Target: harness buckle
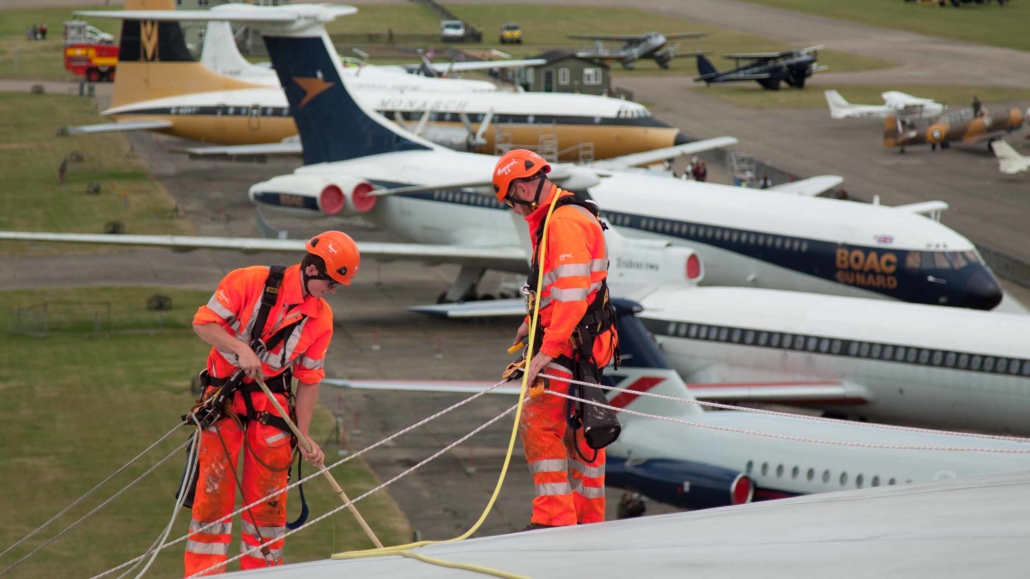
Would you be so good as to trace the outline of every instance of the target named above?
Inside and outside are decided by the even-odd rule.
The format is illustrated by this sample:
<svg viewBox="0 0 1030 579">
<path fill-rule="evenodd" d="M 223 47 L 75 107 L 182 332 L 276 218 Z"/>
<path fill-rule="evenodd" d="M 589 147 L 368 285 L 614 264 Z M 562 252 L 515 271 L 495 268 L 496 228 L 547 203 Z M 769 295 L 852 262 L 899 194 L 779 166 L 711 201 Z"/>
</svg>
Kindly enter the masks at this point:
<svg viewBox="0 0 1030 579">
<path fill-rule="evenodd" d="M 525 305 L 527 313 L 531 315 L 535 307 L 537 297 L 537 293 L 531 289 L 528 284 L 521 287 L 520 290 L 524 297 Z"/>
</svg>

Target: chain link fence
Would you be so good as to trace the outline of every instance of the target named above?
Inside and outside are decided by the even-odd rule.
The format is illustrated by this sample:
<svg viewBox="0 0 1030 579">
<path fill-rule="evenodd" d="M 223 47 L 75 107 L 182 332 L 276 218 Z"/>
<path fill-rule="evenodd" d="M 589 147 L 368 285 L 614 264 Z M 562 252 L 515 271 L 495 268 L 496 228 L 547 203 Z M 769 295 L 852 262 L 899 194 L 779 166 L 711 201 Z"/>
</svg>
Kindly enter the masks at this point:
<svg viewBox="0 0 1030 579">
<path fill-rule="evenodd" d="M 9 308 L 7 328 L 9 333 L 43 338 L 52 335 L 76 335 L 95 336 L 116 333 L 151 333 L 165 330 L 164 312 L 171 309 L 171 300 L 166 296 L 152 296 L 145 311 L 112 313 L 112 303 L 107 301 L 80 301 L 50 300 L 26 306 Z"/>
</svg>

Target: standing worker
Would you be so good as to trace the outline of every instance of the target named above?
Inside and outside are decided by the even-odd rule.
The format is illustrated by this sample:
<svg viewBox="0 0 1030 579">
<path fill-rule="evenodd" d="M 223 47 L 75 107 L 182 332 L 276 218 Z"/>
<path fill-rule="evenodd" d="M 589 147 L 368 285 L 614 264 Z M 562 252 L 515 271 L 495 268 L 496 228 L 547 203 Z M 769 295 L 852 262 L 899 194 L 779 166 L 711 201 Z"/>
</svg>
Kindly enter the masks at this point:
<svg viewBox="0 0 1030 579">
<path fill-rule="evenodd" d="M 347 234 L 331 230 L 310 239 L 302 263 L 286 268 L 255 266 L 229 272 L 206 305 L 199 308 L 193 322 L 194 331 L 212 347 L 201 381 L 205 388 L 202 400 L 208 400 L 218 388 L 231 387 L 225 415 L 203 432 L 198 452 L 199 468 L 192 508 L 191 532 L 185 551 L 185 576 L 189 576 L 227 560 L 230 549 L 232 520 L 222 521 L 201 532 L 205 525 L 229 515 L 234 508 L 238 486 L 245 505 L 286 487 L 295 441 L 286 423 L 254 380 L 263 380 L 279 402 L 293 417 L 301 433 L 306 437 L 323 375 L 324 358 L 333 334 L 333 312 L 323 297 L 342 285 L 349 285 L 360 264 L 359 248 Z M 283 539 L 259 550 L 255 547 L 286 533 L 286 493 L 242 512 L 241 568 L 245 570 L 282 564 Z M 301 445 L 302 458 L 320 468 L 325 456 L 312 440 L 310 453 Z M 245 448 L 242 473 L 237 468 L 241 446 Z M 295 398 L 291 386 L 294 376 L 300 382 Z M 212 573 L 225 572 L 224 564 Z"/>
<path fill-rule="evenodd" d="M 567 428 L 569 401 L 558 396 L 545 395 L 537 377 L 541 373 L 597 383 L 603 369 L 616 354 L 617 340 L 614 309 L 609 300 L 607 284 L 608 251 L 596 207 L 559 188 L 546 178 L 551 166 L 540 156 L 528 150 L 514 150 L 501 157 L 494 170 L 493 183 L 496 196 L 527 221 L 532 240 L 533 259 L 527 291 L 527 310 L 532 314 L 533 300 L 539 300 L 538 325 L 529 367 L 525 369 L 531 397 L 522 409 L 519 431 L 536 490 L 531 521 L 525 530 L 604 521 L 605 508 L 604 479 L 605 461 L 604 444 L 589 446 L 584 428 Z M 529 335 L 529 316 L 517 331 L 514 343 L 519 344 Z M 569 393 L 570 383 L 562 381 L 549 381 L 547 387 L 556 392 Z M 545 255 L 539 254 L 545 228 L 547 232 Z M 547 225 L 549 207 L 557 195 L 556 205 Z M 542 287 L 535 287 L 543 267 Z"/>
</svg>

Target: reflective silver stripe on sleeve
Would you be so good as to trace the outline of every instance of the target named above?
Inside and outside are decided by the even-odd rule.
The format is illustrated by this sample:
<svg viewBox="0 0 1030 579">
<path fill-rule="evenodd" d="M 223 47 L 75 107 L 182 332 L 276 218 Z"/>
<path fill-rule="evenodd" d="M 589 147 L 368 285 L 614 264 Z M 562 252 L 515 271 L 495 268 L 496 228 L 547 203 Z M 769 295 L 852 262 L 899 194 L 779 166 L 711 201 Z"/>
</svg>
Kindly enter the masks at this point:
<svg viewBox="0 0 1030 579">
<path fill-rule="evenodd" d="M 193 533 L 216 534 L 221 534 L 226 535 L 231 534 L 232 528 L 232 522 L 212 523 L 205 523 L 191 519 L 190 528 L 190 532 Z"/>
<path fill-rule="evenodd" d="M 286 526 L 278 527 L 258 527 L 251 523 L 243 519 L 242 524 L 242 529 L 243 533 L 248 534 L 256 539 L 260 538 L 261 540 L 266 542 L 271 539 L 281 538 L 286 533 Z M 260 537 L 258 532 L 258 531 L 260 531 Z"/>
<path fill-rule="evenodd" d="M 590 466 L 582 463 L 576 460 L 573 460 L 570 465 L 573 470 L 578 472 L 587 477 L 598 478 L 605 476 L 605 467 L 604 463 L 599 466 Z"/>
<path fill-rule="evenodd" d="M 590 265 L 590 272 L 605 271 L 608 269 L 608 258 L 603 258 L 601 259 L 597 259 L 591 260 Z"/>
<path fill-rule="evenodd" d="M 545 459 L 528 463 L 530 472 L 534 474 L 549 472 L 556 472 L 565 473 L 568 469 L 568 461 L 565 459 Z"/>
<path fill-rule="evenodd" d="M 302 355 L 299 359 L 299 365 L 307 369 L 314 370 L 318 370 L 324 368 L 324 360 L 313 360 Z"/>
<path fill-rule="evenodd" d="M 581 484 L 577 484 L 573 490 L 584 497 L 590 499 L 597 499 L 602 498 L 606 495 L 603 487 L 593 487 Z"/>
<path fill-rule="evenodd" d="M 301 338 L 305 326 L 309 319 L 305 316 L 293 330 L 285 345 L 285 351 L 286 359 L 290 360 L 293 356 L 295 349 Z"/>
<path fill-rule="evenodd" d="M 557 496 L 571 494 L 572 489 L 569 483 L 565 482 L 566 483 L 548 483 L 535 485 L 537 496 Z"/>
<path fill-rule="evenodd" d="M 216 350 L 228 363 L 235 366 L 238 362 L 235 354 L 225 352 L 220 350 Z"/>
<path fill-rule="evenodd" d="M 585 301 L 590 291 L 586 288 L 571 288 L 567 289 L 557 288 L 553 288 L 550 292 L 550 296 L 554 301 L 563 302 L 568 302 Z"/>
<path fill-rule="evenodd" d="M 256 547 L 250 547 L 241 541 L 240 546 L 240 554 L 256 558 L 265 559 L 265 557 L 260 548 Z M 282 559 L 283 549 L 269 549 L 269 555 L 272 559 L 277 561 Z"/>
<path fill-rule="evenodd" d="M 209 543 L 191 540 L 187 540 L 186 551 L 192 553 L 204 555 L 209 555 L 228 556 L 230 545 L 227 543 Z"/>
<path fill-rule="evenodd" d="M 260 296 L 255 304 L 250 317 L 246 326 L 242 332 L 237 331 L 237 338 L 244 339 L 248 344 L 250 341 L 249 336 L 250 336 L 253 326 L 256 322 L 257 315 L 260 309 L 261 303 Z"/>
<path fill-rule="evenodd" d="M 286 432 L 280 432 L 276 434 L 267 438 L 266 439 L 266 444 L 271 445 L 284 439 L 290 436 L 290 434 Z M 587 475 L 590 476 L 595 476 L 593 475 Z"/>
<path fill-rule="evenodd" d="M 227 322 L 232 323 L 236 317 L 233 312 L 221 304 L 217 299 L 216 295 L 212 295 L 207 304 L 208 308 Z"/>
<path fill-rule="evenodd" d="M 583 263 L 581 264 L 568 264 L 559 266 L 548 272 L 544 275 L 543 282 L 544 287 L 549 286 L 560 278 L 565 277 L 590 276 L 591 270 L 591 263 Z"/>
</svg>

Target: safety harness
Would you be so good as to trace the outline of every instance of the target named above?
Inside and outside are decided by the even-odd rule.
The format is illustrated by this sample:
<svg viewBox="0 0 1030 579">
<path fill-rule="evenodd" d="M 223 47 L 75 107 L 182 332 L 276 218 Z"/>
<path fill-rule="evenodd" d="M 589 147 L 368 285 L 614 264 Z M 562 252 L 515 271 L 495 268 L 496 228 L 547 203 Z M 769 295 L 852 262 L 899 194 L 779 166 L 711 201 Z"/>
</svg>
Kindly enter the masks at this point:
<svg viewBox="0 0 1030 579">
<path fill-rule="evenodd" d="M 229 416 L 236 420 L 244 431 L 249 421 L 256 421 L 288 433 L 292 432 L 285 419 L 267 411 L 256 412 L 251 395 L 263 392 L 258 384 L 243 382 L 246 376 L 242 369 L 237 369 L 231 376 L 224 378 L 212 377 L 206 368 L 199 375 L 202 391 L 201 396 L 183 420 L 192 422 L 195 416 L 202 429 L 206 429 L 224 417 Z M 269 315 L 277 300 L 286 268 L 282 266 L 271 266 L 262 294 L 259 308 L 251 326 L 249 345 L 259 359 L 263 359 L 267 353 L 289 339 L 305 317 L 281 328 L 266 340 L 262 340 L 261 336 Z M 287 367 L 282 373 L 265 381 L 271 393 L 284 395 L 291 418 L 295 421 L 295 405 L 292 390 L 292 371 Z M 193 477 L 188 486 L 183 506 L 191 508 L 194 501 L 199 472 L 199 468 L 195 468 Z M 236 392 L 241 392 L 247 414 L 241 415 L 232 411 L 231 406 Z M 298 521 L 287 524 L 299 526 L 307 518 L 308 508 L 301 488 L 302 512 Z M 285 365 L 287 353 L 284 347 L 279 366 Z M 275 468 L 262 463 L 268 469 L 281 471 L 292 467 Z M 291 447 L 296 448 L 297 440 L 291 435 Z M 300 467 L 298 462 L 298 476 L 300 476 Z M 260 460 L 252 450 L 255 459 Z"/>
<path fill-rule="evenodd" d="M 593 352 L 596 339 L 605 332 L 612 330 L 617 333 L 617 315 L 609 296 L 609 291 L 606 280 L 602 280 L 601 285 L 590 302 L 584 315 L 576 325 L 571 338 L 573 349 L 573 356 L 560 355 L 553 362 L 568 369 L 575 380 L 599 383 L 603 368 L 599 367 Z M 582 426 L 587 445 L 596 451 L 616 441 L 622 429 L 614 412 L 607 408 L 608 402 L 601 388 L 570 384 L 570 395 L 596 401 L 605 406 L 597 406 L 571 400 L 567 404 L 567 423 L 574 433 Z M 541 263 L 539 251 L 547 222 L 546 215 L 534 234 L 535 248 L 527 283 L 523 289 L 527 300 L 527 311 L 532 311 L 533 304 L 542 288 L 537 287 Z M 608 228 L 600 219 L 597 206 L 574 195 L 559 197 L 552 213 L 565 206 L 572 205 L 585 208 L 597 221 L 603 232 Z M 544 327 L 537 327 L 533 348 L 538 352 L 543 341 Z M 612 339 L 614 363 L 616 370 L 622 361 L 616 339 Z M 560 195 L 560 189 L 555 194 Z"/>
</svg>

